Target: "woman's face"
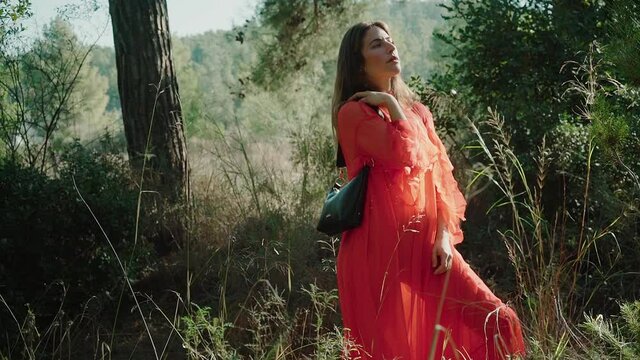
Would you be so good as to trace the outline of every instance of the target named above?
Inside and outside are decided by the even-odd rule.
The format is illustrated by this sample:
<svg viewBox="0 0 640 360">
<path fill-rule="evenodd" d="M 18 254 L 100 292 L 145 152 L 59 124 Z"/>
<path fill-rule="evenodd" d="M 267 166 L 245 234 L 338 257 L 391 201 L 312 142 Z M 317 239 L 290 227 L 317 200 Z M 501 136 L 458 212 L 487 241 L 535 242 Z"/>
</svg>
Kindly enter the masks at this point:
<svg viewBox="0 0 640 360">
<path fill-rule="evenodd" d="M 398 75 L 401 71 L 400 59 L 395 45 L 391 37 L 382 29 L 377 26 L 372 26 L 365 34 L 362 46 L 362 53 L 364 60 L 364 70 L 369 80 L 374 83 L 384 82 L 394 76 Z"/>
</svg>

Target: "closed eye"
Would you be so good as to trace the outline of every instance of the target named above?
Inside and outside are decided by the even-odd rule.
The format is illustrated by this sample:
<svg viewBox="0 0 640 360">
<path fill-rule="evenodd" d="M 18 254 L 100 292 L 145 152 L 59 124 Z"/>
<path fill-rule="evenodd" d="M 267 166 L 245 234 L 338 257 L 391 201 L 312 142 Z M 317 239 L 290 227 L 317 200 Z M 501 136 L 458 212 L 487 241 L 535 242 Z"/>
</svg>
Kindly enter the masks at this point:
<svg viewBox="0 0 640 360">
<path fill-rule="evenodd" d="M 380 38 L 378 38 L 373 40 L 369 43 L 373 45 L 373 47 L 378 47 L 376 46 L 380 45 L 382 39 Z M 388 40 L 390 43 L 395 45 L 395 42 L 391 39 L 393 38 L 387 37 L 386 40 Z"/>
</svg>

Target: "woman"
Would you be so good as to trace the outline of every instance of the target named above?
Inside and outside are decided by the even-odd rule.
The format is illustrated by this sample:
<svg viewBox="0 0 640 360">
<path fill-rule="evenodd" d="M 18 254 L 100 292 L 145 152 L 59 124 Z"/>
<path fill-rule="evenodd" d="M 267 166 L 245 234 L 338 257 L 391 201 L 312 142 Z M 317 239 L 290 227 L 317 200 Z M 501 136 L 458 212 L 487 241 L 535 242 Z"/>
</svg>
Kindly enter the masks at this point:
<svg viewBox="0 0 640 360">
<path fill-rule="evenodd" d="M 338 288 L 346 341 L 354 345 L 344 357 L 367 359 L 473 359 L 502 359 L 524 354 L 524 344 L 520 322 L 515 312 L 498 299 L 468 265 L 454 247 L 464 239 L 459 223 L 464 217 L 466 202 L 452 173 L 453 167 L 435 130 L 431 111 L 419 102 L 400 77 L 401 68 L 399 56 L 386 24 L 382 22 L 358 23 L 347 31 L 340 46 L 333 104 L 333 126 L 346 162 L 348 180 L 356 176 L 366 162 L 372 166 L 369 175 L 365 211 L 361 225 L 342 234 L 337 261 Z"/>
</svg>

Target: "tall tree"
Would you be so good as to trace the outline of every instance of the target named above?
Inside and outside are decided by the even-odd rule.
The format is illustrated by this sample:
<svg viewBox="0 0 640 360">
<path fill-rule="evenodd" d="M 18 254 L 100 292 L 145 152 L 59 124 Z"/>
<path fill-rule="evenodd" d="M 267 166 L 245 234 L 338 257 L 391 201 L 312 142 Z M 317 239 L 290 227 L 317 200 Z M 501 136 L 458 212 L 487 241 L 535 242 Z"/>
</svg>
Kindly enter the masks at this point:
<svg viewBox="0 0 640 360">
<path fill-rule="evenodd" d="M 187 154 L 177 82 L 173 63 L 166 0 L 109 0 L 109 6 L 113 29 L 119 92 L 130 163 L 135 170 L 145 171 L 143 189 L 157 192 L 161 196 L 160 206 L 173 205 L 187 198 L 189 194 Z M 181 223 L 176 215 L 170 215 L 168 226 L 161 226 L 156 243 L 162 253 L 168 250 L 170 244 L 179 244 L 184 233 Z M 168 208 L 163 206 L 162 212 Z"/>
</svg>

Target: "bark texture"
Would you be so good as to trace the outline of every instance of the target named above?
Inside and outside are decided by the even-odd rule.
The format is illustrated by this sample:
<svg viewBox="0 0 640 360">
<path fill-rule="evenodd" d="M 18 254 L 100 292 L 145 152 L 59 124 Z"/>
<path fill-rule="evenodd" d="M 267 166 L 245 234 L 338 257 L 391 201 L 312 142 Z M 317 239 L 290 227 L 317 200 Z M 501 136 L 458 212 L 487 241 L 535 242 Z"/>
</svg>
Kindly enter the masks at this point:
<svg viewBox="0 0 640 360">
<path fill-rule="evenodd" d="M 188 166 L 185 137 L 178 92 L 178 87 L 173 64 L 166 0 L 109 0 L 109 8 L 112 21 L 118 80 L 118 84 L 124 127 L 130 162 L 134 170 L 141 171 L 146 153 L 145 175 L 143 189 L 157 192 L 152 202 L 162 214 L 170 213 L 169 208 L 189 198 Z M 164 221 L 156 236 L 161 238 L 155 242 L 161 252 L 166 252 L 168 248 L 181 243 L 184 232 L 184 228 L 175 216 L 169 216 L 169 221 Z"/>
</svg>

